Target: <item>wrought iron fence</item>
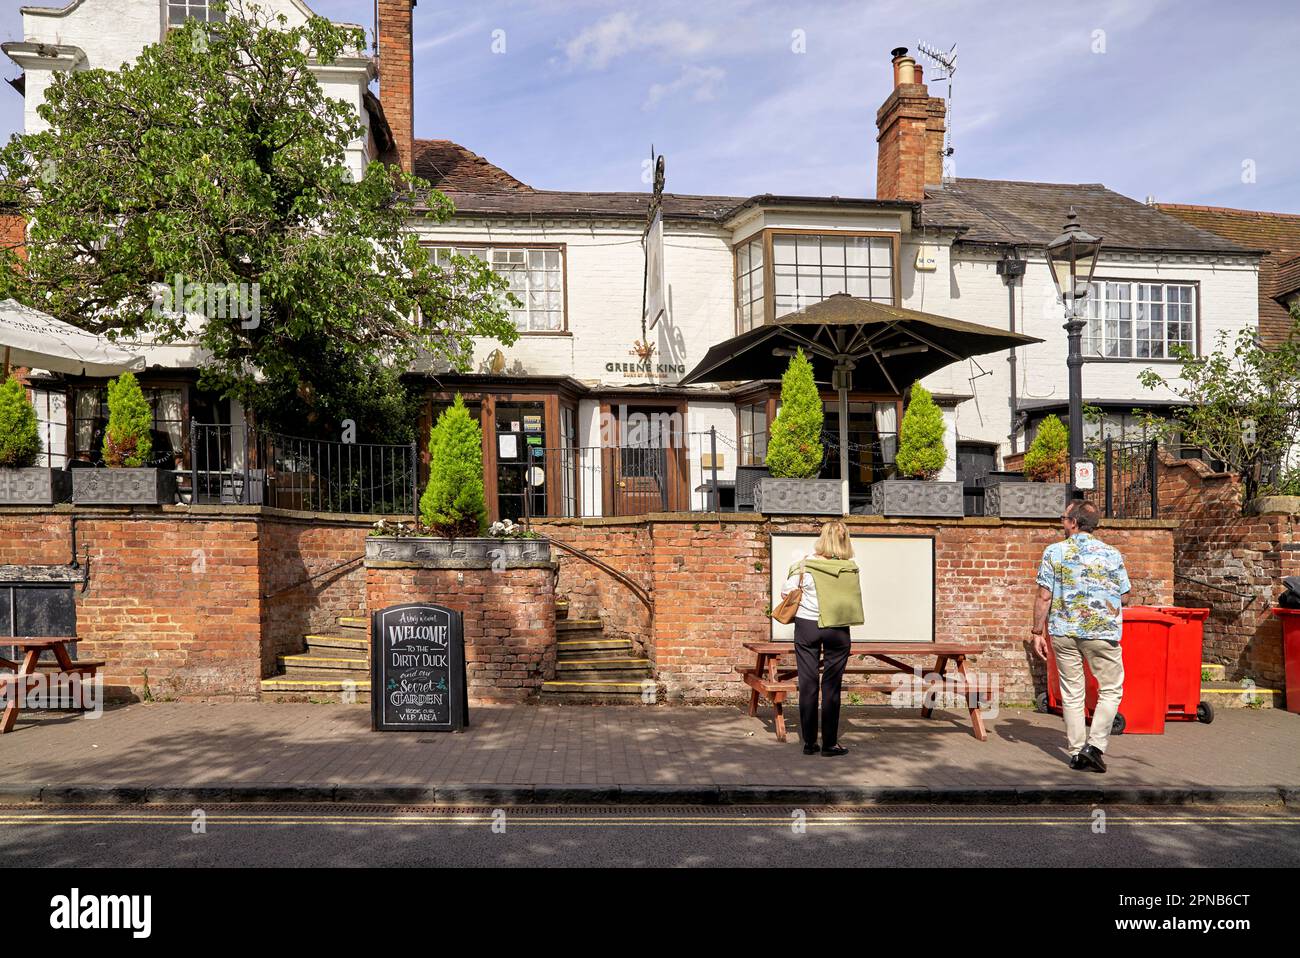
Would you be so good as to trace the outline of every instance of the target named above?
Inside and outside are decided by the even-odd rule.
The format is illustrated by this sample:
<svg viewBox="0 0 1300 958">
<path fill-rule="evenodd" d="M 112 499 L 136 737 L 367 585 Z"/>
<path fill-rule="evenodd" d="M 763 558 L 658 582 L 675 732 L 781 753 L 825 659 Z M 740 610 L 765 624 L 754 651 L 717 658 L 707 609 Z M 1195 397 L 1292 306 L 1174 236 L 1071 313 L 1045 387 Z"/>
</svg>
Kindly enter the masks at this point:
<svg viewBox="0 0 1300 958">
<path fill-rule="evenodd" d="M 1119 440 L 1108 438 L 1101 443 L 1089 446 L 1086 451 L 1097 465 L 1096 488 L 1085 492 L 1085 498 L 1094 503 L 1106 518 L 1158 518 L 1158 443 L 1154 440 Z"/>
<path fill-rule="evenodd" d="M 247 504 L 306 511 L 341 513 L 414 515 L 418 498 L 416 487 L 416 444 L 400 445 L 349 443 L 293 437 L 241 424 L 206 424 L 190 423 L 188 488 L 181 491 L 193 504 Z"/>
</svg>

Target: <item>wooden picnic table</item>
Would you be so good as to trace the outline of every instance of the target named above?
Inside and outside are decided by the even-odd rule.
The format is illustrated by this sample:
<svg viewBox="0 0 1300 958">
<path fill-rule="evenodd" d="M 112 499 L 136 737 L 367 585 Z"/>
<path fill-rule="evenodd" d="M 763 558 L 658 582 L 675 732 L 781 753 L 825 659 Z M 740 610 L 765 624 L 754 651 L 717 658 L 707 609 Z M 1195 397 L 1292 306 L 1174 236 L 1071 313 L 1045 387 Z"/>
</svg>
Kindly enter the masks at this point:
<svg viewBox="0 0 1300 958">
<path fill-rule="evenodd" d="M 934 659 L 933 676 L 925 692 L 942 685 L 966 695 L 974 736 L 982 742 L 988 737 L 979 708 L 978 689 L 972 687 L 967 675 L 965 661 L 967 657 L 980 654 L 983 650 L 978 644 L 947 642 L 943 643 L 856 641 L 851 644 L 850 660 L 845 670 L 846 674 L 883 675 L 916 675 L 916 667 L 901 660 L 904 656 L 923 656 Z M 745 648 L 755 653 L 756 659 L 754 666 L 736 666 L 751 689 L 749 715 L 756 717 L 760 696 L 773 704 L 775 730 L 778 741 L 787 741 L 783 708 L 786 695 L 797 690 L 797 666 L 781 664 L 782 657 L 794 657 L 794 642 L 744 642 Z M 891 682 L 844 686 L 845 691 L 893 693 L 898 687 Z M 854 664 L 854 656 L 880 661 L 884 665 Z M 922 717 L 929 718 L 933 712 L 931 707 L 922 705 Z M 950 662 L 958 673 L 949 677 L 944 674 Z"/>
<path fill-rule="evenodd" d="M 72 659 L 67 648 L 68 643 L 77 642 L 77 637 L 60 636 L 56 637 L 0 637 L 0 645 L 10 645 L 20 650 L 21 663 L 0 656 L 0 669 L 11 669 L 14 675 L 0 674 L 0 688 L 7 688 L 8 694 L 3 713 L 0 717 L 0 734 L 8 733 L 16 722 L 20 706 L 21 694 L 39 673 L 87 676 L 93 677 L 106 662 L 100 660 Z M 40 655 L 47 650 L 51 651 L 56 659 L 53 668 L 41 668 Z"/>
</svg>

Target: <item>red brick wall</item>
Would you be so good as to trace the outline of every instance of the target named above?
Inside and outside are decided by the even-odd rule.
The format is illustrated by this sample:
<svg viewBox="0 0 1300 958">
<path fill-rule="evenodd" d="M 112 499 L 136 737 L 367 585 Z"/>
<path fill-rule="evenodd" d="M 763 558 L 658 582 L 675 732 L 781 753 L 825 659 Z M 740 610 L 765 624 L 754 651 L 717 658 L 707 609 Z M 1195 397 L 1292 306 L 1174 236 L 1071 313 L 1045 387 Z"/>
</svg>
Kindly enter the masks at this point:
<svg viewBox="0 0 1300 958">
<path fill-rule="evenodd" d="M 333 628 L 339 615 L 365 615 L 365 575 L 360 561 L 333 572 L 325 571 L 345 560 L 362 556 L 370 521 L 354 517 L 291 516 L 264 510 L 163 510 L 107 514 L 64 507 L 48 510 L 0 509 L 0 564 L 65 566 L 69 561 L 71 525 L 75 514 L 79 561 L 90 551 L 88 588 L 74 588 L 80 656 L 106 659 L 106 688 L 113 698 L 138 698 L 143 694 L 146 668 L 150 693 L 156 698 L 258 698 L 260 679 L 277 671 L 276 655 L 302 650 L 304 634 Z M 302 580 L 321 572 L 327 573 L 306 584 Z"/>
<path fill-rule="evenodd" d="M 520 701 L 535 693 L 554 670 L 555 646 L 555 572 L 549 568 L 486 569 L 366 568 L 366 605 L 371 612 L 393 605 L 425 599 L 463 612 L 468 685 L 471 704 Z"/>
<path fill-rule="evenodd" d="M 370 524 L 364 520 L 276 517 L 262 520 L 259 547 L 263 592 L 261 665 L 264 676 L 276 672 L 278 655 L 302 652 L 305 634 L 335 630 L 339 616 L 365 616 L 365 571 L 361 561 Z"/>
<path fill-rule="evenodd" d="M 1284 576 L 1300 574 L 1300 551 L 1297 547 L 1297 516 L 1241 514 L 1241 487 L 1235 476 L 1214 472 L 1197 460 L 1176 460 L 1162 453 L 1159 480 L 1161 514 L 1179 520 L 1175 541 L 1176 569 L 1175 596 L 1178 605 L 1212 609 L 1205 626 L 1204 660 L 1226 665 L 1229 680 L 1252 679 L 1264 687 L 1281 687 L 1284 679 L 1280 622 L 1271 613 Z"/>
<path fill-rule="evenodd" d="M 652 640 L 650 611 L 625 584 L 596 566 L 560 549 L 555 549 L 560 568 L 557 593 L 570 601 L 569 618 L 603 617 L 604 635 L 611 638 L 630 639 L 636 652 L 654 662 L 655 648 Z M 653 587 L 653 574 L 651 566 L 651 524 L 643 520 L 550 520 L 546 532 L 553 532 L 552 526 L 563 526 L 563 533 L 554 537 L 574 547 L 585 550 L 626 575 L 647 591 Z"/>
<path fill-rule="evenodd" d="M 89 578 L 85 592 L 74 586 L 80 657 L 105 659 L 105 691 L 111 698 L 141 697 L 146 681 L 154 698 L 254 698 L 258 697 L 260 625 L 259 573 L 257 523 L 248 518 L 191 518 L 178 514 L 124 512 L 117 515 L 78 514 L 76 528 L 79 561 L 89 557 Z M 71 511 L 7 512 L 0 514 L 0 562 L 22 565 L 66 565 L 70 560 Z"/>
<path fill-rule="evenodd" d="M 712 522 L 683 519 L 625 520 L 623 530 L 641 529 L 650 562 L 655 607 L 648 628 L 657 673 L 672 697 L 699 700 L 740 697 L 744 691 L 734 667 L 748 662 L 743 643 L 768 639 L 769 537 L 772 532 L 816 532 L 817 523 L 748 517 Z M 853 534 L 932 535 L 936 538 L 936 617 L 941 638 L 984 642 L 986 650 L 976 666 L 999 676 L 1001 694 L 1007 701 L 1029 701 L 1042 684 L 1036 684 L 1037 664 L 1025 645 L 1031 623 L 1034 578 L 1043 549 L 1061 536 L 1056 523 L 969 519 L 940 524 L 855 517 L 848 519 Z M 1124 553 L 1134 587 L 1134 602 L 1168 604 L 1173 598 L 1173 531 L 1169 523 L 1115 522 L 1098 533 Z M 645 561 L 638 552 L 628 556 L 627 540 L 610 535 L 620 526 L 612 520 L 539 520 L 536 525 L 555 538 L 578 545 L 619 569 Z M 584 608 L 597 601 L 600 614 L 620 630 L 640 624 L 639 603 L 621 586 L 594 587 L 599 572 L 577 568 L 583 561 L 561 552 L 560 593 L 573 586 L 586 590 Z"/>
</svg>

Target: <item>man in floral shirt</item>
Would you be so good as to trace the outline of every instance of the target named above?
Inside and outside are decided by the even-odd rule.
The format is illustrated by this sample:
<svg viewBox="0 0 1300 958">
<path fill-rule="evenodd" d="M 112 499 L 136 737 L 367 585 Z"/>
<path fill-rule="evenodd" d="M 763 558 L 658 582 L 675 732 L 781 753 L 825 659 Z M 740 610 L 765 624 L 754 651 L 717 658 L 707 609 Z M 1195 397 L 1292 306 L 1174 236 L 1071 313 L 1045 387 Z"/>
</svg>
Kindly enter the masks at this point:
<svg viewBox="0 0 1300 958">
<path fill-rule="evenodd" d="M 1080 500 L 1071 501 L 1061 519 L 1067 539 L 1046 547 L 1037 577 L 1038 591 L 1034 609 L 1033 648 L 1045 661 L 1049 635 L 1057 665 L 1071 769 L 1106 772 L 1103 756 L 1122 695 L 1124 673 L 1119 643 L 1122 631 L 1122 606 L 1131 586 L 1120 551 L 1092 537 L 1100 518 L 1096 505 Z M 1098 698 L 1090 730 L 1085 721 L 1085 661 L 1098 683 Z"/>
</svg>

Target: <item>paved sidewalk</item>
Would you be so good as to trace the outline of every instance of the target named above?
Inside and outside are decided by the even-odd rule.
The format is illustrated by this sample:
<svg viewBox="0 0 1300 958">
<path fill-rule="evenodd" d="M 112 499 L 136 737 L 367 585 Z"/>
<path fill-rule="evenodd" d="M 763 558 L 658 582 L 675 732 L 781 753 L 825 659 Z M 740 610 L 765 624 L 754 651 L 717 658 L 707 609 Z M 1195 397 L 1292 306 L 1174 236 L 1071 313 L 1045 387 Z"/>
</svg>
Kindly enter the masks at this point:
<svg viewBox="0 0 1300 958">
<path fill-rule="evenodd" d="M 989 741 L 974 740 L 965 714 L 939 712 L 933 721 L 881 707 L 845 708 L 842 739 L 851 753 L 835 759 L 803 755 L 794 730 L 788 743 L 775 742 L 769 712 L 750 719 L 740 707 L 656 707 L 507 706 L 475 708 L 470 729 L 462 734 L 372 733 L 368 706 L 169 703 L 117 706 L 96 720 L 69 713 L 23 713 L 14 732 L 0 737 L 0 801 L 93 802 L 231 800 L 426 802 L 653 802 L 704 803 L 758 801 L 895 802 L 1227 802 L 1300 804 L 1300 716 L 1280 711 L 1223 710 L 1212 725 L 1169 723 L 1163 736 L 1126 735 L 1112 739 L 1108 775 L 1074 772 L 1065 765 L 1060 718 L 1009 708 L 989 722 Z"/>
</svg>

